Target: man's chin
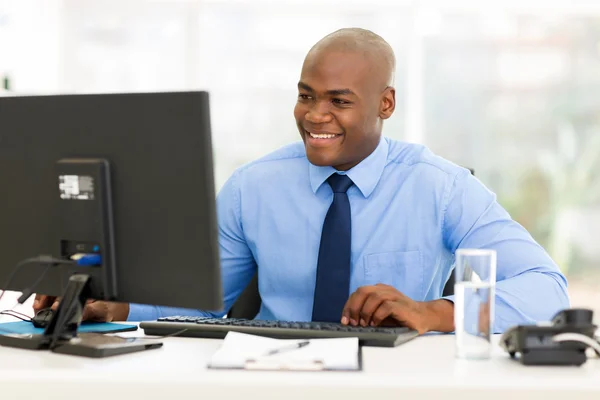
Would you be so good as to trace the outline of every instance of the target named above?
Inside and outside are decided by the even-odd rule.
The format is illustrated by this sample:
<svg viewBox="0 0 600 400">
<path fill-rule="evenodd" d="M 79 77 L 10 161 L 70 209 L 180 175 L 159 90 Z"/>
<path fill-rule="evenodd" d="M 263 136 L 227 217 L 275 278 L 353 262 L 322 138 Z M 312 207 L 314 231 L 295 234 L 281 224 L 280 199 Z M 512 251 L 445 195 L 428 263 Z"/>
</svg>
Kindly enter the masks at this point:
<svg viewBox="0 0 600 400">
<path fill-rule="evenodd" d="M 315 166 L 324 167 L 335 165 L 335 158 L 327 154 L 323 154 L 323 152 L 317 152 L 311 149 L 307 149 L 307 157 L 309 162 Z"/>
<path fill-rule="evenodd" d="M 309 158 L 309 162 L 314 165 L 320 167 L 326 167 L 334 165 L 332 164 L 334 163 L 325 161 L 317 160 L 313 160 Z"/>
</svg>

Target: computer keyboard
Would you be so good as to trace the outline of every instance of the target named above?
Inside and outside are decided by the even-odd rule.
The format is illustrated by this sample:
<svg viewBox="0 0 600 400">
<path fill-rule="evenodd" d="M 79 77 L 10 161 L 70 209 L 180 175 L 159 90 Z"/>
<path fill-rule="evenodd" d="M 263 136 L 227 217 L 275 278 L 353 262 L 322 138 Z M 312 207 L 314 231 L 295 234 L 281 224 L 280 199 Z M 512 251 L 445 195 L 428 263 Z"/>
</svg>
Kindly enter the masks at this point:
<svg viewBox="0 0 600 400">
<path fill-rule="evenodd" d="M 294 322 L 240 319 L 230 318 L 216 318 L 173 316 L 149 322 L 140 322 L 140 328 L 144 329 L 145 334 L 163 336 L 186 330 L 176 336 L 211 338 L 224 338 L 229 331 L 233 331 L 276 338 L 293 339 L 358 337 L 361 345 L 368 346 L 391 347 L 397 346 L 418 336 L 417 331 L 404 327 L 357 327 L 347 326 L 336 323 L 306 322 Z"/>
</svg>

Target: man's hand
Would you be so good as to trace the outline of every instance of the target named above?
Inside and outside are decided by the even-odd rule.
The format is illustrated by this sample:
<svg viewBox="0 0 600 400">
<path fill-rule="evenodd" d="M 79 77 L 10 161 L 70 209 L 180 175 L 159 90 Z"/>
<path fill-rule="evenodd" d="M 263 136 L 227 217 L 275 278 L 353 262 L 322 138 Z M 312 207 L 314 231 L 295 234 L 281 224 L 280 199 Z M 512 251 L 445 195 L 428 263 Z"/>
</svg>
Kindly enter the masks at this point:
<svg viewBox="0 0 600 400">
<path fill-rule="evenodd" d="M 391 286 L 383 284 L 379 284 L 372 286 L 364 286 L 357 289 L 349 298 L 342 312 L 342 324 L 369 326 L 405 326 L 416 330 L 421 334 L 432 330 L 444 332 L 450 332 L 454 330 L 453 314 L 454 312 L 453 303 L 445 300 L 439 300 L 428 302 L 418 302 L 414 301 Z"/>
<path fill-rule="evenodd" d="M 82 320 L 87 321 L 107 322 L 116 321 L 125 321 L 129 314 L 129 303 L 120 303 L 92 300 L 88 300 L 83 311 Z M 36 294 L 33 307 L 35 313 L 44 308 L 51 307 L 55 312 L 60 302 L 60 298 Z"/>
<path fill-rule="evenodd" d="M 34 313 L 36 313 L 45 308 L 51 307 L 55 310 L 58 305 L 58 302 L 55 307 L 53 303 L 57 302 L 57 297 L 44 295 L 36 294 L 35 299 L 33 303 L 33 307 Z"/>
</svg>

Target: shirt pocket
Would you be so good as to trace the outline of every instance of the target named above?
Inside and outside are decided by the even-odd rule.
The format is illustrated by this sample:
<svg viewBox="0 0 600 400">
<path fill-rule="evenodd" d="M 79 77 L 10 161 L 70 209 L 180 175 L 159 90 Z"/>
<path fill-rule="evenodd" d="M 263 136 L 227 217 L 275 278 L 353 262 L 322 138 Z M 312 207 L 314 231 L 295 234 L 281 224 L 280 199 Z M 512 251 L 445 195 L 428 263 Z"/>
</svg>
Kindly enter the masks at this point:
<svg viewBox="0 0 600 400">
<path fill-rule="evenodd" d="M 416 301 L 422 301 L 424 297 L 423 290 L 423 273 L 421 251 L 394 252 L 378 253 L 365 256 L 365 281 L 367 285 L 374 285 L 380 283 L 392 286 L 405 295 Z"/>
</svg>

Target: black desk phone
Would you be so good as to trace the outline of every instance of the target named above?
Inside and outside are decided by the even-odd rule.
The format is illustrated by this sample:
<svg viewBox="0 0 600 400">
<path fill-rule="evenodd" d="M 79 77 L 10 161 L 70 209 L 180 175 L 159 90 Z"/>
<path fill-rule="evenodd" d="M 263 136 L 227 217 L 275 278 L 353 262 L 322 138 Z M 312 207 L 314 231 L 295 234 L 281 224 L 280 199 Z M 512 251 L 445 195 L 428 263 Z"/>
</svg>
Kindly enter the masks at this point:
<svg viewBox="0 0 600 400">
<path fill-rule="evenodd" d="M 551 322 L 544 324 L 515 326 L 506 331 L 501 338 L 500 345 L 510 354 L 511 358 L 515 359 L 526 365 L 581 365 L 587 361 L 586 350 L 591 347 L 600 357 L 600 344 L 595 337 L 597 326 L 593 324 L 593 311 L 586 309 L 567 309 L 557 313 Z"/>
</svg>

